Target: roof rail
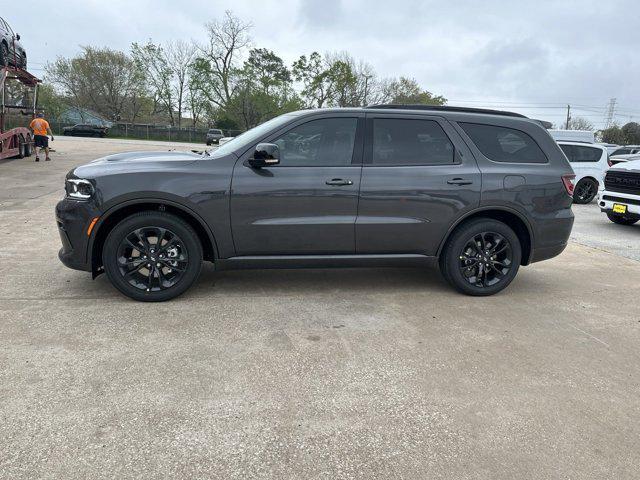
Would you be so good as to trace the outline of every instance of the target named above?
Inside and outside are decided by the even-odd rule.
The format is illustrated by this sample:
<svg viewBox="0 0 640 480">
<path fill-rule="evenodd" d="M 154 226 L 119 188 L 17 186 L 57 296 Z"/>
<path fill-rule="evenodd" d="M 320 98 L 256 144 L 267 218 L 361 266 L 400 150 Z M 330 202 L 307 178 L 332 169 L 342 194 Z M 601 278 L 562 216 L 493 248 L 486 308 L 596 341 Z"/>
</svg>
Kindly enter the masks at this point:
<svg viewBox="0 0 640 480">
<path fill-rule="evenodd" d="M 392 109 L 415 110 L 424 110 L 450 112 L 473 113 L 497 115 L 513 117 L 529 118 L 519 113 L 505 111 L 477 108 L 460 107 L 452 106 L 439 106 L 435 105 L 413 104 L 401 105 L 403 104 L 378 104 L 376 105 L 370 105 L 362 108 L 369 109 Z"/>
</svg>

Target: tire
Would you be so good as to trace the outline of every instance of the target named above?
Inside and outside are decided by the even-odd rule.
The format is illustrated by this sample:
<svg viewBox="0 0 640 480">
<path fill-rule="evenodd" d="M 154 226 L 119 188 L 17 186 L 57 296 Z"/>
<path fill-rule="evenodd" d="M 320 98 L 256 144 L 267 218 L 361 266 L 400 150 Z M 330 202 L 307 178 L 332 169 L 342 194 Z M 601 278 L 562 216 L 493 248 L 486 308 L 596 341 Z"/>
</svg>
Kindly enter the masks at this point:
<svg viewBox="0 0 640 480">
<path fill-rule="evenodd" d="M 168 213 L 147 211 L 129 216 L 116 225 L 108 234 L 102 252 L 102 258 L 105 271 L 112 284 L 123 294 L 137 301 L 156 302 L 170 300 L 184 293 L 197 279 L 201 270 L 203 258 L 202 246 L 196 233 L 190 225 L 179 218 Z M 167 242 L 157 247 L 157 237 L 162 237 Z M 138 248 L 133 248 L 134 243 Z"/>
<path fill-rule="evenodd" d="M 8 46 L 4 43 L 0 43 L 0 66 L 8 66 L 9 64 L 9 53 Z"/>
<path fill-rule="evenodd" d="M 33 146 L 32 139 L 30 138 L 28 138 L 26 143 L 25 144 L 25 157 L 29 157 L 32 155 L 33 151 Z"/>
<path fill-rule="evenodd" d="M 440 257 L 440 269 L 445 279 L 458 291 L 465 294 L 475 296 L 488 296 L 499 292 L 508 286 L 515 277 L 520 266 L 522 251 L 519 239 L 513 230 L 506 224 L 496 220 L 485 218 L 479 218 L 462 224 L 453 232 L 447 241 Z M 478 247 L 479 243 L 485 243 L 481 251 Z M 485 269 L 485 265 L 493 266 Z M 490 255 L 494 250 L 496 255 Z M 482 256 L 478 256 L 482 250 Z"/>
<path fill-rule="evenodd" d="M 26 147 L 27 149 L 26 143 L 23 137 L 21 136 L 19 137 L 18 138 L 18 158 L 24 158 L 27 156 L 26 153 Z"/>
<path fill-rule="evenodd" d="M 638 219 L 630 218 L 623 215 L 615 214 L 611 213 L 607 213 L 607 216 L 611 222 L 621 225 L 623 225 L 628 226 L 633 225 L 639 221 Z"/>
<path fill-rule="evenodd" d="M 594 180 L 590 178 L 582 178 L 577 184 L 574 191 L 573 198 L 573 202 L 577 204 L 586 204 L 591 203 L 597 194 L 598 188 L 598 183 Z"/>
</svg>

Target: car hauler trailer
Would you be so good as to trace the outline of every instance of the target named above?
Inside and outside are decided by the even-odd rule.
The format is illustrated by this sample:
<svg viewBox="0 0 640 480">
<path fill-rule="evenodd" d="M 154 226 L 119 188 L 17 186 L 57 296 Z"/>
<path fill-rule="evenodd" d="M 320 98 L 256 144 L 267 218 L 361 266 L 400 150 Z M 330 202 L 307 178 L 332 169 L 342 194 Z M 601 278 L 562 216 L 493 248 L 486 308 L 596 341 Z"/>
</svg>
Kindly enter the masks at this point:
<svg viewBox="0 0 640 480">
<path fill-rule="evenodd" d="M 33 137 L 28 125 L 30 121 L 35 116 L 37 96 L 37 88 L 40 80 L 25 70 L 13 67 L 5 66 L 0 69 L 0 160 L 15 157 L 23 158 L 31 155 L 33 148 Z M 26 117 L 25 125 L 7 128 L 10 114 Z"/>
</svg>

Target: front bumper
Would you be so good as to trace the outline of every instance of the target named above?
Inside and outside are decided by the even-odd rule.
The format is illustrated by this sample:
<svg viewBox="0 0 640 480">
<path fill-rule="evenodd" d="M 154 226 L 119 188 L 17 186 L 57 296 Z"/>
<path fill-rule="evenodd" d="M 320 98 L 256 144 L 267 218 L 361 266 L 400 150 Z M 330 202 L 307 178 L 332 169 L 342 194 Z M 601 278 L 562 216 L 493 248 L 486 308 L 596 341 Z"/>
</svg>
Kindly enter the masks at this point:
<svg viewBox="0 0 640 480">
<path fill-rule="evenodd" d="M 93 218 L 99 215 L 97 211 L 90 202 L 85 201 L 81 201 L 65 198 L 56 205 L 56 220 L 60 237 L 63 245 L 58 254 L 60 261 L 66 266 L 73 269 L 87 271 L 92 271 L 91 261 L 88 251 L 90 236 L 87 235 L 87 230 Z"/>
<path fill-rule="evenodd" d="M 640 195 L 636 195 L 627 193 L 616 192 L 612 192 L 605 190 L 599 191 L 598 200 L 598 204 L 602 212 L 609 213 L 613 213 L 613 204 L 619 204 L 626 205 L 628 211 L 622 216 L 630 218 L 640 218 Z"/>
</svg>

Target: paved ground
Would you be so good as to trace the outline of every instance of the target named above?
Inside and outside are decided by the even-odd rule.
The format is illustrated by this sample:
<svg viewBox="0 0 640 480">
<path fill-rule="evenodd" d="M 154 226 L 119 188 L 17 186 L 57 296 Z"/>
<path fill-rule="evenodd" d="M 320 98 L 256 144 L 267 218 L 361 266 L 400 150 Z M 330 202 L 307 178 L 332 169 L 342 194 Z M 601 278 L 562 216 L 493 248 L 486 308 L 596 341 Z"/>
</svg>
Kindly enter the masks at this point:
<svg viewBox="0 0 640 480">
<path fill-rule="evenodd" d="M 466 298 L 451 291 L 434 271 L 392 269 L 216 272 L 206 267 L 196 288 L 174 302 L 149 305 L 121 298 L 103 276 L 92 282 L 87 274 L 62 268 L 56 257 L 59 241 L 53 217 L 53 205 L 61 197 L 63 175 L 72 166 L 106 153 L 136 148 L 166 149 L 165 144 L 141 145 L 118 141 L 60 140 L 54 142 L 58 150 L 51 165 L 20 160 L 0 163 L 0 478 L 328 478 L 505 478 L 638 478 L 640 461 L 640 262 L 636 260 L 640 230 L 606 224 L 594 205 L 577 208 L 576 240 L 561 257 L 523 269 L 508 291 L 490 298 Z"/>
</svg>

